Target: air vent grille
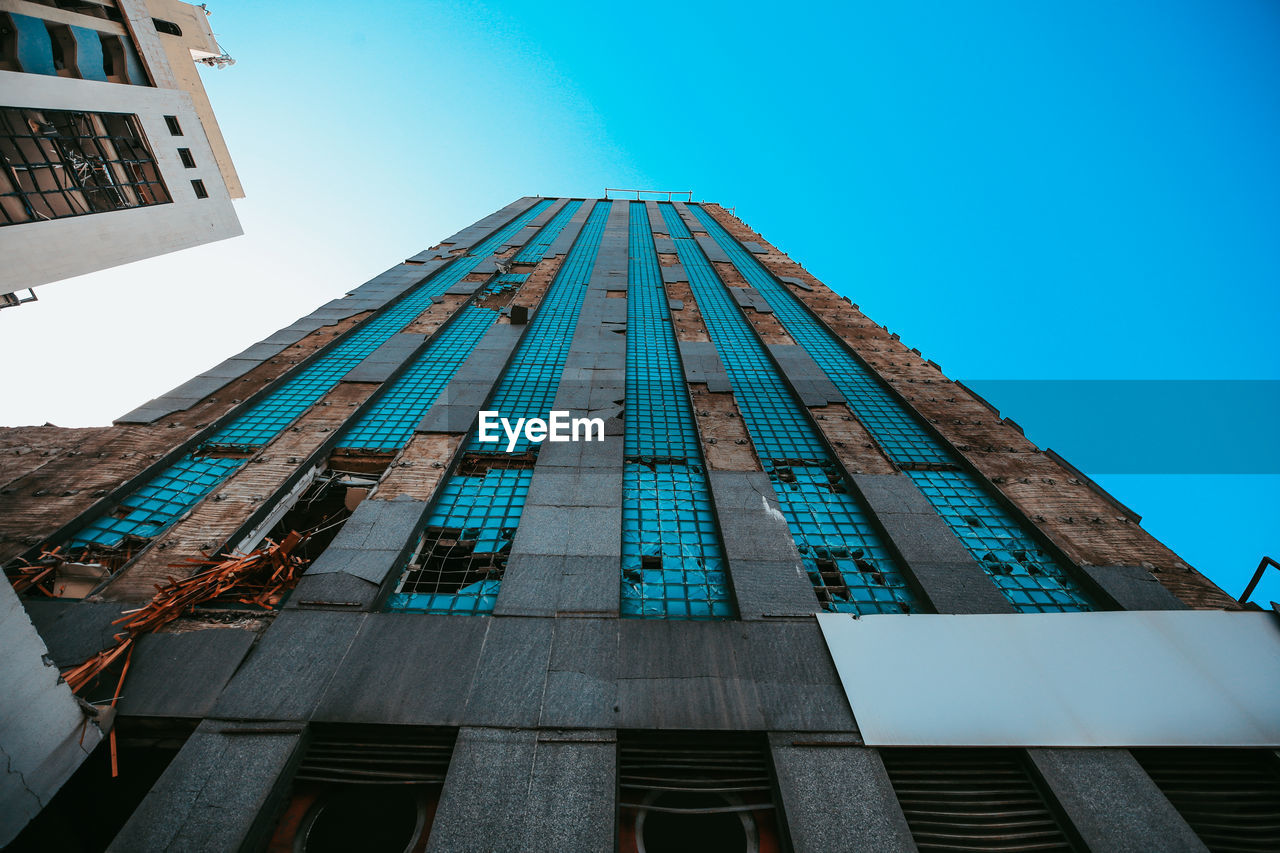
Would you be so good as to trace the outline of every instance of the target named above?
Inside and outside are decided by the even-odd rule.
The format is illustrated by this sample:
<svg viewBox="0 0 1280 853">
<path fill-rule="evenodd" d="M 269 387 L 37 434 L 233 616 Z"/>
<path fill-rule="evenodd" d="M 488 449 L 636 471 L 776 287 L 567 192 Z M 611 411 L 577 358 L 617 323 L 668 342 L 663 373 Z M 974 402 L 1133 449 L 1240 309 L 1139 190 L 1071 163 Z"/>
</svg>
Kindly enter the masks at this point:
<svg viewBox="0 0 1280 853">
<path fill-rule="evenodd" d="M 1266 852 L 1280 850 L 1280 762 L 1273 753 L 1257 750 L 1215 749 L 1152 749 L 1133 751 L 1135 756 L 1157 785 L 1211 851 Z"/>
<path fill-rule="evenodd" d="M 880 751 L 892 783 L 920 851 L 1068 851 L 1077 849 L 1024 765 L 1021 753 L 1014 750 L 980 749 L 887 749 Z"/>
<path fill-rule="evenodd" d="M 301 781 L 379 784 L 441 784 L 445 778 L 456 738 L 456 730 L 397 726 L 338 726 L 320 728 L 315 731 L 296 778 Z"/>
</svg>

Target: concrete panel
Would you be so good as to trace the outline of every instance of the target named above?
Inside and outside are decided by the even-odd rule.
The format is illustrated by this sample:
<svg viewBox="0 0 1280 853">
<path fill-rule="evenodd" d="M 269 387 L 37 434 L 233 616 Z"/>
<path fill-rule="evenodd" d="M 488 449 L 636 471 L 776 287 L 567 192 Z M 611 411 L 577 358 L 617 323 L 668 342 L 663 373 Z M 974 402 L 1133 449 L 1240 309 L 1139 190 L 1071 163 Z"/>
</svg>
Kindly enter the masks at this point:
<svg viewBox="0 0 1280 853">
<path fill-rule="evenodd" d="M 709 391 L 716 392 L 726 392 L 731 390 L 731 385 L 726 371 L 713 342 L 678 341 L 678 347 L 686 381 L 692 383 L 706 383 Z"/>
<path fill-rule="evenodd" d="M 529 730 L 514 730 L 463 728 L 458 735 L 440 803 L 433 824 L 428 851 L 513 851 L 522 849 L 525 842 L 525 817 L 537 746 L 537 733 Z"/>
<path fill-rule="evenodd" d="M 215 704 L 213 716 L 228 719 L 306 720 L 317 705 L 354 640 L 366 614 L 319 611 L 285 610 L 279 614 Z"/>
<path fill-rule="evenodd" d="M 336 672 L 312 719 L 328 722 L 422 725 L 458 725 L 462 719 L 491 618 L 399 613 L 370 613 Z"/>
<path fill-rule="evenodd" d="M 605 728 L 616 724 L 618 719 L 617 698 L 619 623 L 616 619 L 561 618 L 556 620 L 551 657 L 548 666 L 539 725 L 543 727 L 586 728 Z"/>
<path fill-rule="evenodd" d="M 768 348 L 785 378 L 805 406 L 824 406 L 830 404 L 846 404 L 847 400 L 822 369 L 802 346 L 784 344 L 769 344 Z"/>
<path fill-rule="evenodd" d="M 762 472 L 716 471 L 707 472 L 740 615 L 745 620 L 782 616 L 804 616 L 816 613 L 819 604 L 767 475 Z"/>
<path fill-rule="evenodd" d="M 119 714 L 132 716 L 201 718 L 209 713 L 223 688 L 229 681 L 257 638 L 254 631 L 231 628 L 223 628 L 177 633 L 143 635 L 135 646 L 119 704 Z"/>
<path fill-rule="evenodd" d="M 818 619 L 866 743 L 876 745 L 1099 747 L 1130 746 L 1227 746 L 1275 748 L 1280 742 L 1280 679 L 1258 677 L 1273 670 L 1280 655 L 1280 626 L 1276 613 L 1209 611 L 1148 611 L 988 615 L 865 615 L 819 614 Z M 948 713 L 937 714 L 936 700 L 945 695 Z"/>
<path fill-rule="evenodd" d="M 615 794 L 617 783 L 616 758 L 616 739 L 612 732 L 557 732 L 541 731 L 538 737 L 526 801 L 523 809 L 524 829 L 520 850 L 550 853 L 578 850 L 610 851 L 616 841 L 614 822 L 616 809 Z"/>
<path fill-rule="evenodd" d="M 552 647 L 554 619 L 491 618 L 463 721 L 469 725 L 536 726 L 540 717 L 543 689 Z"/>
<path fill-rule="evenodd" d="M 1119 749 L 1032 749 L 1027 751 L 1030 760 L 1073 826 L 1091 850 L 1144 852 L 1149 851 L 1204 851 L 1208 850 L 1187 823 L 1128 751 Z"/>
<path fill-rule="evenodd" d="M 205 853 L 260 848 L 266 841 L 276 814 L 273 805 L 281 799 L 290 774 L 300 755 L 301 728 L 275 725 L 276 732 L 264 731 L 264 725 L 245 726 L 207 721 L 197 729 L 107 849 L 119 853 L 159 850 L 180 850 L 186 853 Z"/>
<path fill-rule="evenodd" d="M 417 353 L 428 337 L 422 334 L 399 333 L 393 335 L 343 377 L 343 381 L 352 382 L 368 382 L 379 383 L 384 382 Z"/>
<path fill-rule="evenodd" d="M 769 739 L 779 789 L 793 847 L 796 853 L 823 853 L 836 850 L 913 851 L 917 848 L 881 759 L 875 751 L 852 742 L 843 744 L 832 742 L 821 744 L 796 733 L 771 733 Z"/>
<path fill-rule="evenodd" d="M 1125 610 L 1179 610 L 1190 609 L 1188 605 L 1174 595 L 1149 572 L 1140 566 L 1080 566 L 1081 570 L 1086 574 L 1111 598 Z"/>
</svg>

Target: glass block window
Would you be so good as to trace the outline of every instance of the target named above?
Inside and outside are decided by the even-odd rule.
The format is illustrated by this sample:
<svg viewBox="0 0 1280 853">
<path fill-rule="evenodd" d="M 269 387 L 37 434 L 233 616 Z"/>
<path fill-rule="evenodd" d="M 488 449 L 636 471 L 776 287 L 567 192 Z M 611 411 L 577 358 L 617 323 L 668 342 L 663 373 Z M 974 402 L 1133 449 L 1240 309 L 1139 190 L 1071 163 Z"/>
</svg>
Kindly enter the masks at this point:
<svg viewBox="0 0 1280 853">
<path fill-rule="evenodd" d="M 608 201 L 595 204 L 574 246 L 542 301 L 530 325 L 486 407 L 515 423 L 517 418 L 545 418 L 552 407 L 565 361 L 567 357 L 611 205 Z M 466 449 L 477 453 L 499 449 L 494 443 L 481 443 L 474 431 Z M 535 450 L 538 445 L 528 442 L 522 432 L 513 451 L 517 453 Z M 507 440 L 503 437 L 501 449 L 505 449 Z"/>
<path fill-rule="evenodd" d="M 388 610 L 453 614 L 487 613 L 493 611 L 510 545 L 518 526 L 532 476 L 532 469 L 488 469 L 482 473 L 454 475 L 443 485 L 416 552 L 397 590 L 388 603 Z"/>
<path fill-rule="evenodd" d="M 879 537 L 861 500 L 851 493 L 799 401 L 773 367 L 773 363 L 691 235 L 674 205 L 663 203 L 660 208 L 707 328 L 729 377 L 737 403 L 762 463 L 774 484 L 779 503 L 824 611 L 863 613 L 900 613 L 920 610 L 920 604 L 890 552 Z"/>
<path fill-rule="evenodd" d="M 341 342 L 303 368 L 302 372 L 263 400 L 210 440 L 209 444 L 224 447 L 248 448 L 264 445 L 315 402 L 353 368 L 376 349 L 416 319 L 435 299 L 461 280 L 552 202 L 544 200 L 423 283 L 389 308 L 363 323 L 343 338 Z"/>
<path fill-rule="evenodd" d="M 523 247 L 513 258 L 513 263 L 536 263 L 544 258 L 546 252 L 550 246 L 558 237 L 568 223 L 584 203 L 580 200 L 571 200 L 540 230 L 538 234 Z"/>
<path fill-rule="evenodd" d="M 1037 545 L 1020 520 L 992 498 L 984 485 L 960 470 L 959 459 L 924 427 L 915 414 L 882 386 L 870 369 L 855 356 L 788 290 L 749 253 L 706 211 L 696 204 L 688 207 L 748 282 L 766 298 L 785 330 L 810 354 L 846 398 L 852 410 L 890 459 L 907 471 L 970 552 L 991 575 L 1007 598 L 1021 611 L 1093 610 L 1093 602 L 1060 562 Z M 981 504 L 981 512 L 965 512 L 963 507 Z M 983 519 L 977 527 L 963 520 L 967 517 Z"/>
<path fill-rule="evenodd" d="M 625 616 L 689 619 L 730 618 L 734 612 L 724 556 L 715 520 L 696 427 L 683 374 L 646 208 L 641 202 L 629 204 L 629 259 L 625 443 L 621 613 Z"/>
<path fill-rule="evenodd" d="M 1089 597 L 1049 554 L 1020 528 L 973 477 L 961 471 L 907 471 L 909 476 L 1013 605 L 1019 612 L 1076 612 L 1096 609 Z"/>
<path fill-rule="evenodd" d="M 433 299 L 454 285 L 553 202 L 546 199 L 519 216 L 437 274 L 424 280 L 404 297 L 365 322 L 300 369 L 281 386 L 242 414 L 178 465 L 212 474 L 189 482 L 183 489 L 184 502 L 158 508 L 149 518 L 146 529 L 138 528 L 136 535 L 155 536 L 206 495 L 245 460 L 241 459 L 219 459 L 201 455 L 212 448 L 248 451 L 268 443 L 340 381 L 355 366 L 429 307 Z M 109 544 L 99 538 L 120 541 L 111 514 L 92 521 L 71 540 L 79 544 Z M 123 501 L 122 506 L 133 506 L 133 501 L 153 488 L 164 488 L 163 476 L 144 485 Z M 390 427 L 379 432 L 383 425 L 368 426 L 373 436 L 390 432 Z"/>
<path fill-rule="evenodd" d="M 135 115 L 2 107 L 0 111 L 0 226 L 84 215 L 168 203 L 172 201 Z"/>
<path fill-rule="evenodd" d="M 243 465 L 246 460 L 234 458 L 198 458 L 186 457 L 167 469 L 121 502 L 114 511 L 99 518 L 76 534 L 68 543 L 74 547 L 94 544 L 112 548 L 118 547 L 124 537 L 150 538 L 157 534 L 201 499 L 219 483 Z"/>
<path fill-rule="evenodd" d="M 511 453 L 505 452 L 505 437 L 501 448 L 478 442 L 477 430 L 473 430 L 458 468 L 442 483 L 419 548 L 386 606 L 387 610 L 466 614 L 491 612 L 496 602 L 511 545 L 523 511 L 538 446 L 523 439 Z M 609 202 L 596 203 L 561 269 L 549 289 L 486 407 L 508 418 L 546 417 L 554 398 L 611 206 Z"/>
</svg>

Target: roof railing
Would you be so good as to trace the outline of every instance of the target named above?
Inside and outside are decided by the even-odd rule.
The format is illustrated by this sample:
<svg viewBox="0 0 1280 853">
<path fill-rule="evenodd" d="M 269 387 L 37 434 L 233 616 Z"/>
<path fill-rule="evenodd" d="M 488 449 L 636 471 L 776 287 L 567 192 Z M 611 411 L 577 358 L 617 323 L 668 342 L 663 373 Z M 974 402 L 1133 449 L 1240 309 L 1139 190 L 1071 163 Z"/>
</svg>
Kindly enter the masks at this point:
<svg viewBox="0 0 1280 853">
<path fill-rule="evenodd" d="M 616 193 L 635 194 L 635 200 L 639 201 L 644 200 L 641 195 L 656 196 L 665 196 L 667 201 L 675 201 L 674 196 L 678 195 L 686 196 L 685 201 L 692 202 L 692 191 L 666 191 L 631 189 L 606 188 L 604 198 L 607 199 L 611 198 L 610 193 Z"/>
<path fill-rule="evenodd" d="M 1280 563 L 1268 556 L 1264 556 L 1260 562 L 1256 570 L 1248 584 L 1238 600 L 1239 604 L 1244 604 L 1248 602 L 1249 598 L 1259 583 L 1265 570 L 1268 566 L 1280 569 Z"/>
</svg>

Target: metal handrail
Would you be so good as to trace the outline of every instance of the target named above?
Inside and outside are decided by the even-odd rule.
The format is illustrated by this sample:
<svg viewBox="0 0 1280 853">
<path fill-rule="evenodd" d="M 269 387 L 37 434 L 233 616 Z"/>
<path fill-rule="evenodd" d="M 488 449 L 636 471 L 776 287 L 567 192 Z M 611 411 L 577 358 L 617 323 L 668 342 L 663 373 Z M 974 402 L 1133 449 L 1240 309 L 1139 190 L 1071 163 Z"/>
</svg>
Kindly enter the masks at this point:
<svg viewBox="0 0 1280 853">
<path fill-rule="evenodd" d="M 1265 569 L 1269 566 L 1280 569 L 1280 564 L 1274 559 L 1268 556 L 1264 556 L 1260 562 L 1256 570 L 1241 596 L 1237 599 L 1240 604 L 1245 604 L 1260 581 Z"/>
<path fill-rule="evenodd" d="M 688 202 L 692 202 L 692 191 L 667 191 L 611 188 L 606 188 L 604 199 L 610 199 L 609 193 L 635 193 L 637 202 L 641 200 L 641 194 L 660 195 L 665 195 L 668 202 L 673 201 L 673 195 L 685 195 Z"/>
</svg>

